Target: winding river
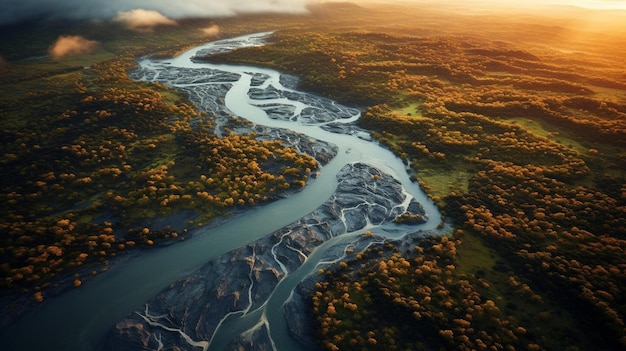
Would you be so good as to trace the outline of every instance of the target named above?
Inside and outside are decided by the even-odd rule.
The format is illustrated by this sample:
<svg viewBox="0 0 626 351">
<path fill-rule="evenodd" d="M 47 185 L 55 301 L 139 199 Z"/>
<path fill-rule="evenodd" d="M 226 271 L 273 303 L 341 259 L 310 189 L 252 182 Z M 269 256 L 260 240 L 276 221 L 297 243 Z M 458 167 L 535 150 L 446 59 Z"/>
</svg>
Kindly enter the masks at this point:
<svg viewBox="0 0 626 351">
<path fill-rule="evenodd" d="M 272 348 L 276 350 L 296 350 L 301 347 L 288 336 L 281 306 L 289 299 L 295 286 L 303 279 L 319 268 L 341 259 L 345 248 L 356 243 L 354 239 L 367 230 L 375 232 L 378 238 L 399 238 L 409 232 L 435 229 L 442 220 L 438 210 L 406 173 L 406 164 L 388 150 L 369 140 L 363 131 L 344 133 L 331 132 L 327 126 L 341 124 L 349 125 L 360 117 L 359 111 L 338 104 L 327 99 L 298 91 L 278 72 L 267 68 L 192 62 L 191 58 L 200 52 L 204 55 L 246 46 L 261 45 L 271 33 L 260 33 L 210 43 L 197 47 L 169 60 L 152 60 L 147 58 L 140 61 L 141 69 L 135 78 L 163 83 L 186 91 L 201 108 L 212 109 L 216 91 L 222 89 L 224 105 L 228 113 L 261 126 L 295 132 L 305 137 L 336 145 L 338 153 L 303 190 L 269 204 L 252 208 L 220 225 L 198 229 L 193 238 L 170 246 L 148 251 L 97 277 L 82 287 L 47 300 L 0 335 L 2 350 L 96 350 L 113 325 L 132 312 L 168 332 L 178 333 L 189 345 L 205 350 L 221 350 L 240 334 L 250 333 L 261 326 L 267 329 Z M 428 220 L 423 224 L 405 227 L 388 224 L 381 226 L 369 223 L 364 227 L 334 237 L 318 246 L 307 255 L 300 252 L 305 258 L 302 265 L 290 271 L 283 267 L 284 276 L 261 306 L 251 305 L 236 318 L 225 318 L 210 339 L 201 341 L 174 328 L 165 326 L 149 313 L 146 302 L 173 283 L 185 278 L 210 261 L 268 235 L 311 213 L 332 197 L 338 185 L 336 174 L 345 166 L 357 162 L 369 165 L 397 179 L 406 194 L 422 204 Z"/>
</svg>

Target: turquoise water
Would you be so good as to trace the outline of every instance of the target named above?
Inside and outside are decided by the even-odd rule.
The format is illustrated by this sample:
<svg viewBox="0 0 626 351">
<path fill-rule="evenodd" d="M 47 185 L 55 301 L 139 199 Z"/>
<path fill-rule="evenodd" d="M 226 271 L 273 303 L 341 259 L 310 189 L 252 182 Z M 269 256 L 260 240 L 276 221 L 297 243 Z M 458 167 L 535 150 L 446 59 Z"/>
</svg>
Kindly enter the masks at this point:
<svg viewBox="0 0 626 351">
<path fill-rule="evenodd" d="M 412 229 L 434 229 L 442 219 L 437 209 L 416 184 L 409 179 L 404 162 L 377 144 L 354 136 L 327 132 L 320 128 L 323 123 L 311 124 L 297 121 L 270 119 L 262 108 L 248 96 L 252 76 L 262 74 L 266 79 L 261 88 L 270 85 L 279 90 L 294 92 L 280 84 L 280 73 L 269 69 L 256 67 L 194 63 L 189 59 L 199 50 L 220 50 L 252 45 L 263 45 L 263 39 L 271 33 L 260 33 L 207 44 L 190 50 L 174 59 L 162 61 L 141 60 L 140 64 L 146 71 L 177 68 L 198 69 L 208 68 L 238 74 L 241 78 L 234 83 L 225 97 L 225 104 L 232 113 L 256 124 L 292 130 L 310 137 L 335 144 L 338 148 L 338 155 L 323 168 L 319 177 L 309 182 L 305 189 L 286 198 L 266 205 L 252 208 L 216 227 L 199 229 L 193 238 L 170 246 L 148 251 L 97 277 L 79 289 L 73 289 L 58 297 L 47 300 L 0 335 L 0 344 L 3 350 L 93 350 L 114 324 L 133 311 L 142 309 L 144 303 L 169 285 L 216 257 L 278 230 L 311 212 L 328 199 L 337 187 L 336 174 L 346 164 L 354 162 L 368 163 L 393 176 L 401 182 L 406 191 L 422 203 L 429 218 L 428 222 Z M 326 250 L 336 245 L 344 245 L 360 232 L 355 232 L 336 237 L 318 247 L 309 257 L 301 268 L 287 276 L 277 287 L 264 307 L 244 318 L 228 320 L 215 336 L 210 349 L 219 349 L 234 337 L 262 321 L 267 323 L 277 350 L 293 350 L 296 346 L 287 334 L 281 306 L 288 298 L 296 284 L 316 269 Z M 296 102 L 283 97 L 262 102 L 293 106 L 297 112 L 324 99 L 307 94 L 307 102 Z M 355 115 L 338 121 L 347 124 L 359 118 L 359 111 L 353 110 Z M 197 83 L 183 82 L 178 84 L 188 87 L 196 85 L 217 83 Z"/>
</svg>

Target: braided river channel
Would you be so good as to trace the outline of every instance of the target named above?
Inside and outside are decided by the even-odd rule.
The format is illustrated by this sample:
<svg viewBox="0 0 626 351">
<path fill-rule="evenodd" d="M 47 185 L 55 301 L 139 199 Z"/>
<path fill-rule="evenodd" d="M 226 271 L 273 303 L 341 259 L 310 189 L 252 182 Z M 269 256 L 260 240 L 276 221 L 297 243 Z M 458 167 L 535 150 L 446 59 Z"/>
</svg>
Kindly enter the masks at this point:
<svg viewBox="0 0 626 351">
<path fill-rule="evenodd" d="M 221 135 L 223 121 L 232 118 L 248 119 L 251 130 L 265 132 L 265 138 L 277 137 L 303 152 L 330 153 L 320 172 L 302 190 L 270 203 L 249 208 L 214 224 L 196 229 L 191 238 L 171 245 L 141 252 L 77 288 L 47 300 L 0 334 L 0 347 L 4 350 L 214 350 L 235 349 L 242 344 L 245 349 L 305 350 L 311 347 L 291 337 L 284 305 L 293 299 L 298 284 L 318 271 L 347 257 L 348 252 L 359 252 L 384 242 L 435 231 L 442 219 L 439 211 L 407 173 L 407 163 L 368 137 L 370 133 L 353 125 L 360 116 L 359 109 L 347 107 L 325 98 L 297 90 L 297 79 L 267 68 L 209 63 L 191 59 L 242 47 L 263 45 L 271 33 L 265 32 L 212 42 L 192 49 L 172 59 L 141 58 L 139 69 L 130 75 L 134 79 L 160 83 L 184 91 L 200 110 L 211 111 L 215 117 L 215 134 Z M 419 224 L 396 224 L 392 219 L 412 209 L 418 208 L 424 222 Z M 291 307 L 289 314 L 299 313 Z"/>
</svg>

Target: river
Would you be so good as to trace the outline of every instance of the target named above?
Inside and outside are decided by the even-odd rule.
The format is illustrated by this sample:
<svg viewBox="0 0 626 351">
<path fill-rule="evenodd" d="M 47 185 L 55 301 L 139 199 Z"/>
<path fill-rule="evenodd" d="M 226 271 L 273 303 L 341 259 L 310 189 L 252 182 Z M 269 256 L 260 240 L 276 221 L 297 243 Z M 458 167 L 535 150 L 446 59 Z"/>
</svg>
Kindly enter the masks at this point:
<svg viewBox="0 0 626 351">
<path fill-rule="evenodd" d="M 202 104 L 203 94 L 210 94 L 203 87 L 221 85 L 229 88 L 224 97 L 224 104 L 232 114 L 258 125 L 291 130 L 309 137 L 337 145 L 338 153 L 304 189 L 285 198 L 262 206 L 254 207 L 218 226 L 200 228 L 193 238 L 165 247 L 148 251 L 93 279 L 83 286 L 47 300 L 0 334 L 0 344 L 3 350 L 96 350 L 101 340 L 114 324 L 133 311 L 142 311 L 145 303 L 173 282 L 181 279 L 213 259 L 274 232 L 312 212 L 331 197 L 337 186 L 336 174 L 346 165 L 357 162 L 369 164 L 394 177 L 401 183 L 404 190 L 422 204 L 429 221 L 411 229 L 432 230 L 439 225 L 441 218 L 438 210 L 406 172 L 406 164 L 388 150 L 363 137 L 363 132 L 355 135 L 333 133 L 322 128 L 326 123 L 353 123 L 360 115 L 359 111 L 343 106 L 324 98 L 301 92 L 283 85 L 280 72 L 259 67 L 202 63 L 195 63 L 190 59 L 203 49 L 203 55 L 245 46 L 262 45 L 270 33 L 258 33 L 199 46 L 169 60 L 141 59 L 140 64 L 144 75 L 136 78 L 160 82 L 198 95 L 193 99 Z M 278 285 L 266 303 L 240 320 L 228 319 L 212 339 L 211 349 L 219 349 L 238 333 L 262 323 L 268 326 L 274 348 L 278 350 L 293 350 L 295 346 L 288 336 L 280 308 L 298 282 L 318 268 L 321 261 L 327 259 L 326 250 L 338 245 L 344 245 L 364 230 L 377 228 L 369 226 L 362 230 L 351 232 L 328 241 L 316 248 L 300 268 L 286 276 Z M 307 116 L 300 118 L 285 118 L 285 108 L 290 116 Z M 257 92 L 252 99 L 249 93 L 251 89 Z M 393 231 L 396 237 L 403 235 Z"/>
</svg>

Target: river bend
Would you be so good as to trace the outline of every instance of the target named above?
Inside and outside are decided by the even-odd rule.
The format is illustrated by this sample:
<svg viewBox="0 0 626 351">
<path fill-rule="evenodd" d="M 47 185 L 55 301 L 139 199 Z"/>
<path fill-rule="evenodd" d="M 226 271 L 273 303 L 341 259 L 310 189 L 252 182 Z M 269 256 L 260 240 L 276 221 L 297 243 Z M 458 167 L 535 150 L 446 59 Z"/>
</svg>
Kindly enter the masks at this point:
<svg viewBox="0 0 626 351">
<path fill-rule="evenodd" d="M 0 337 L 1 345 L 17 350 L 95 350 L 101 348 L 103 339 L 106 348 L 120 350 L 140 347 L 157 350 L 173 346 L 197 350 L 219 350 L 242 346 L 253 349 L 294 350 L 307 348 L 289 337 L 281 306 L 289 300 L 296 285 L 317 270 L 345 258 L 348 250 L 357 252 L 388 239 L 398 239 L 409 233 L 435 229 L 442 220 L 438 210 L 406 172 L 406 164 L 388 150 L 371 141 L 368 133 L 351 125 L 360 117 L 360 111 L 319 96 L 297 91 L 294 78 L 267 68 L 194 62 L 192 57 L 231 50 L 239 47 L 263 45 L 270 32 L 213 42 L 192 49 L 173 59 L 163 60 L 142 59 L 139 63 L 141 68 L 131 75 L 135 79 L 158 82 L 183 90 L 198 107 L 216 114 L 215 133 L 220 136 L 222 123 L 232 117 L 245 119 L 266 131 L 290 131 L 283 140 L 304 139 L 319 145 L 332 145 L 335 155 L 303 190 L 275 202 L 252 208 L 220 225 L 201 228 L 192 239 L 145 253 L 94 279 L 84 286 L 48 300 L 9 328 Z M 395 225 L 392 219 L 411 208 L 420 210 L 426 221 L 418 225 Z M 375 235 L 364 239 L 364 231 L 372 231 Z M 374 185 L 373 178 L 382 180 Z M 293 147 L 301 145 L 295 140 Z"/>
</svg>

